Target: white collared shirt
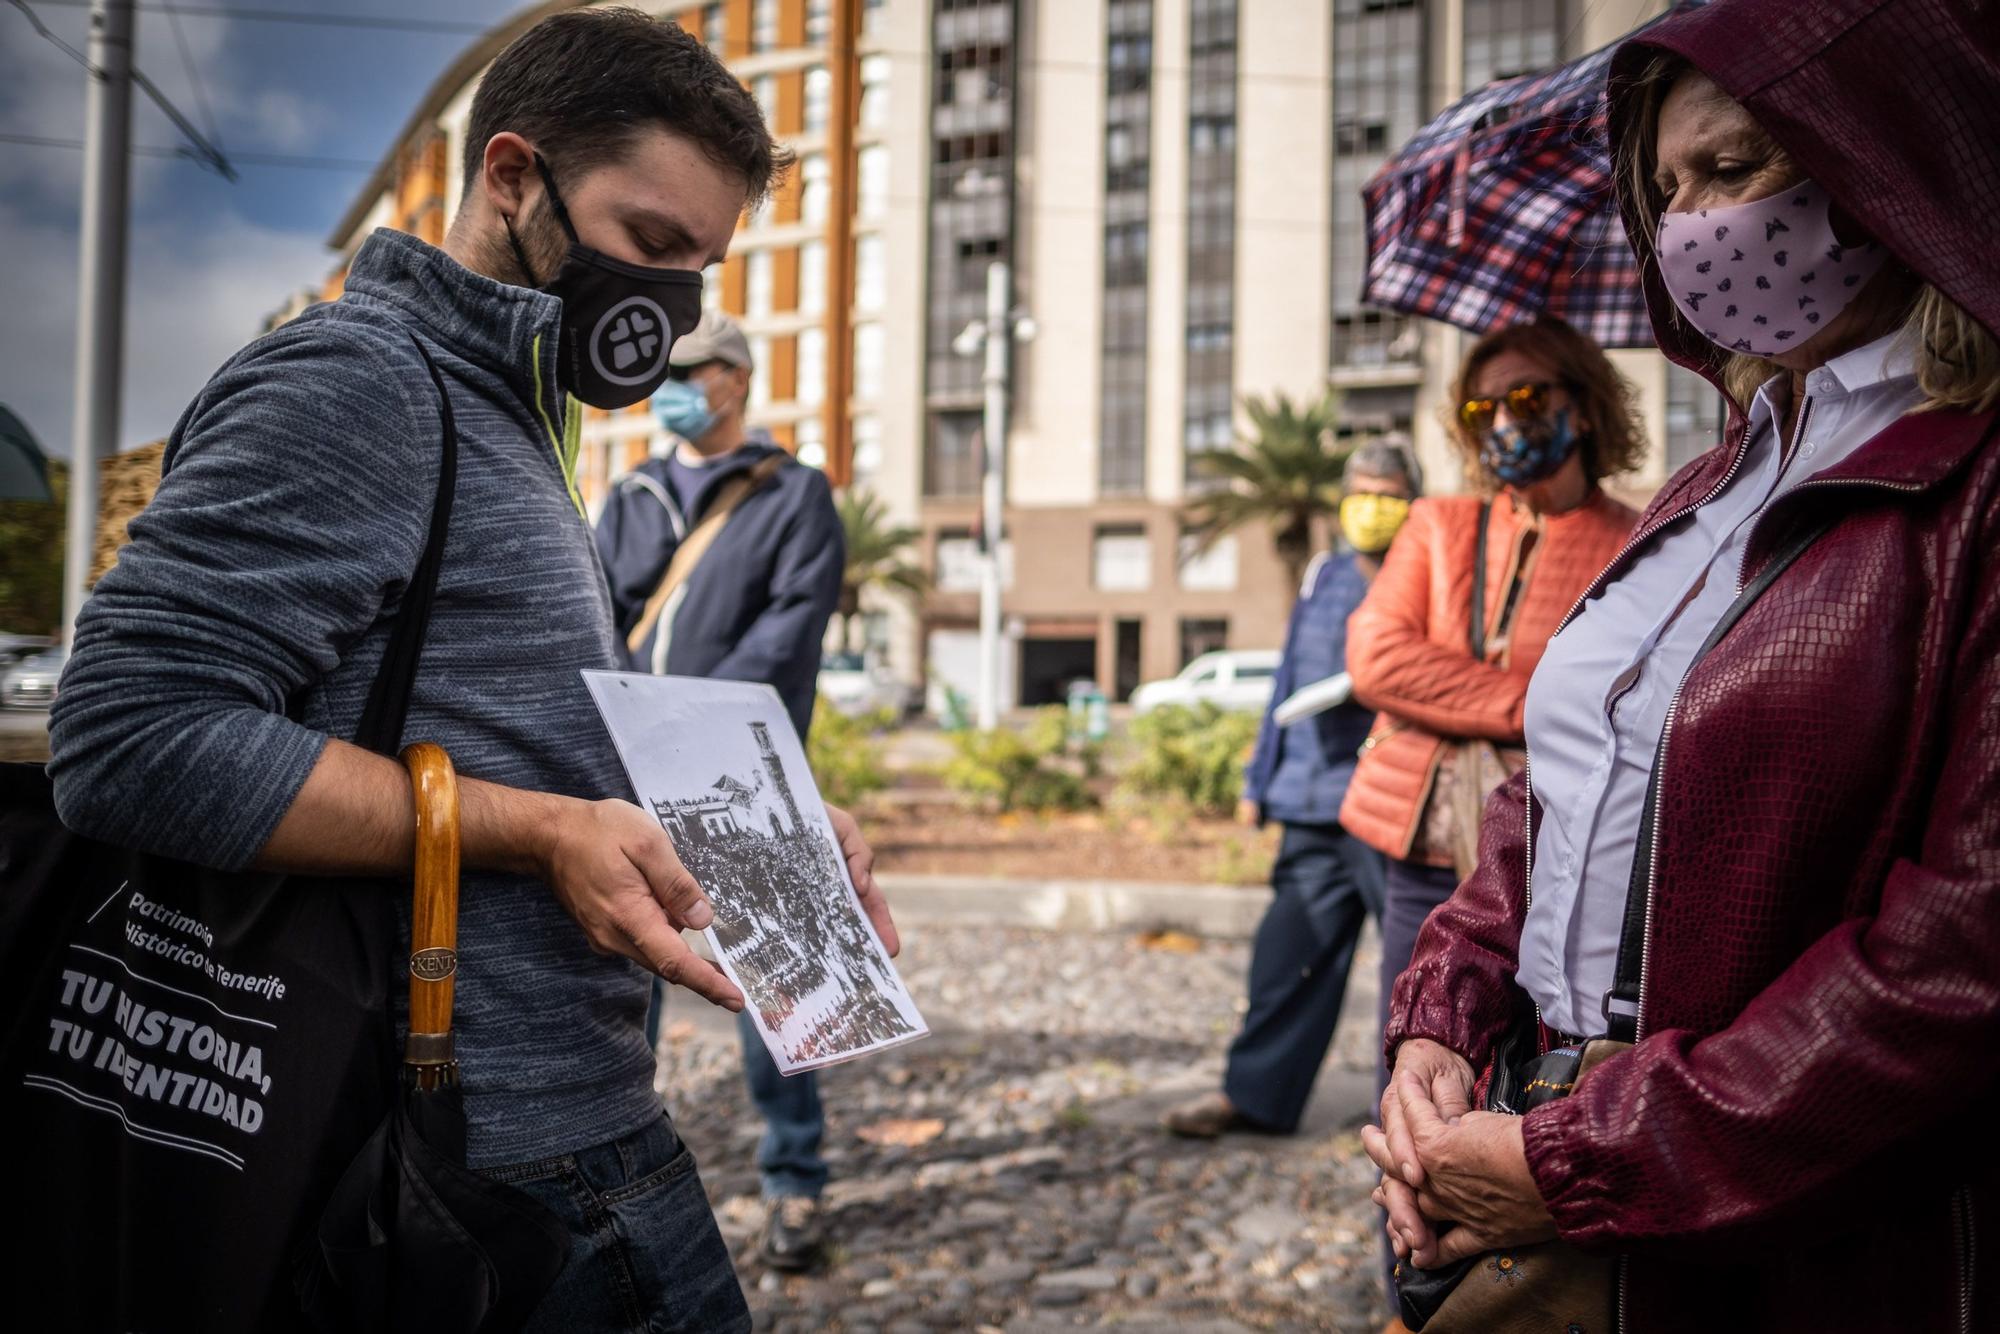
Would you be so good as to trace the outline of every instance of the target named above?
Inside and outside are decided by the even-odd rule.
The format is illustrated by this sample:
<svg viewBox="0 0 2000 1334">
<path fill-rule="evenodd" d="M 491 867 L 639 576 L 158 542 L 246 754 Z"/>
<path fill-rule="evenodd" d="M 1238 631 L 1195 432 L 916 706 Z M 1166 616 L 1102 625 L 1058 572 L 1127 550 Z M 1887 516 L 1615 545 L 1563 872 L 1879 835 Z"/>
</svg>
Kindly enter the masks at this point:
<svg viewBox="0 0 2000 1334">
<path fill-rule="evenodd" d="M 1910 348 L 1894 333 L 1841 356 L 1810 373 L 1789 459 L 1779 447 L 1779 425 L 1789 397 L 1788 376 L 1763 384 L 1750 410 L 1750 439 L 1737 474 L 1714 500 L 1661 532 L 1550 644 L 1529 685 L 1525 717 L 1533 789 L 1542 806 L 1534 839 L 1532 893 L 1520 940 L 1517 979 L 1552 1028 L 1582 1036 L 1604 1031 L 1603 997 L 1610 988 L 1649 774 L 1670 703 L 1699 648 L 1737 595 L 1745 548 L 1759 515 L 1800 482 L 1838 463 L 1920 402 Z"/>
</svg>

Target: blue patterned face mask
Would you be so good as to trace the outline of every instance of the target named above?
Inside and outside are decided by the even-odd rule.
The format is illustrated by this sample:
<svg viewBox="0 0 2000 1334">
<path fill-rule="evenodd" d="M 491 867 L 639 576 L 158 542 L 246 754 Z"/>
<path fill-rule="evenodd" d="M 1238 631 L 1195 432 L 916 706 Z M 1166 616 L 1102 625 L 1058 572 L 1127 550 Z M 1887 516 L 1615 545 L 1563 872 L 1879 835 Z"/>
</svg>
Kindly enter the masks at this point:
<svg viewBox="0 0 2000 1334">
<path fill-rule="evenodd" d="M 687 380 L 667 380 L 652 396 L 651 404 L 656 418 L 664 429 L 689 442 L 696 441 L 710 430 L 716 419 L 702 384 Z"/>
<path fill-rule="evenodd" d="M 1552 476 L 1574 453 L 1581 439 L 1574 429 L 1572 408 L 1566 405 L 1549 415 L 1490 429 L 1484 435 L 1481 446 L 1482 464 L 1500 481 L 1516 487 L 1531 485 Z"/>
</svg>

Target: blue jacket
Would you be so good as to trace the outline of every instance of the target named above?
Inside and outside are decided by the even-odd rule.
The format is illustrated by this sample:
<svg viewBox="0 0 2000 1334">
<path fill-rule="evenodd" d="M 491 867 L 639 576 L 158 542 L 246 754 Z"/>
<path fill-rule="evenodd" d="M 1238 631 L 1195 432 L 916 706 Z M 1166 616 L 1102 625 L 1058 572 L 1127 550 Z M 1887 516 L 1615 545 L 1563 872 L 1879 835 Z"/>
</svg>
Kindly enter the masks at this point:
<svg viewBox="0 0 2000 1334">
<path fill-rule="evenodd" d="M 824 473 L 787 461 L 767 483 L 740 503 L 693 573 L 672 623 L 665 668 L 668 674 L 760 682 L 776 687 L 801 738 L 805 738 L 812 717 L 823 638 L 838 600 L 845 559 L 844 536 Z M 779 451 L 778 446 L 754 437 L 710 469 L 688 513 L 682 513 L 668 484 L 666 459 L 650 459 L 617 483 L 598 520 L 596 541 L 609 582 L 621 644 L 656 590 L 680 542 L 703 517 L 721 482 Z M 657 629 L 631 658 L 635 670 L 651 669 Z"/>
<path fill-rule="evenodd" d="M 1276 706 L 1301 687 L 1344 671 L 1348 617 L 1366 596 L 1368 584 L 1351 553 L 1328 553 L 1317 557 L 1308 570 L 1291 617 L 1272 695 L 1244 781 L 1244 797 L 1258 803 L 1262 817 L 1288 823 L 1335 824 L 1362 746 L 1372 726 L 1373 712 L 1351 702 L 1280 729 L 1272 719 Z"/>
</svg>

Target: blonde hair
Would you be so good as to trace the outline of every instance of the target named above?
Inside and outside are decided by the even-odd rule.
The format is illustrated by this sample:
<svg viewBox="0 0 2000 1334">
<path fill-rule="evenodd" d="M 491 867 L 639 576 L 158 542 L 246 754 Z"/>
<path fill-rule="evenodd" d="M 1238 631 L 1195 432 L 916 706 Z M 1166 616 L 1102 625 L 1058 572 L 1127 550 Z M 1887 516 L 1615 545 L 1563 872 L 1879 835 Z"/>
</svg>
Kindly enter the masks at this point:
<svg viewBox="0 0 2000 1334">
<path fill-rule="evenodd" d="M 1916 411 L 1955 410 L 1986 412 L 2000 404 L 2000 339 L 1934 286 L 1920 280 L 1898 330 L 1912 349 L 1917 382 L 1925 397 Z M 1624 136 L 1615 147 L 1617 176 L 1645 219 L 1656 224 L 1666 202 L 1652 181 L 1657 162 L 1655 149 L 1660 111 L 1673 84 L 1694 66 L 1679 56 L 1662 53 L 1651 59 L 1623 95 L 1635 98 L 1635 113 L 1627 120 Z M 1730 354 L 1720 364 L 1719 375 L 1726 393 L 1740 405 L 1749 403 L 1761 385 L 1784 369 L 1765 359 L 1747 354 Z M 1650 226 L 1628 237 L 1642 263 L 1654 259 L 1654 236 Z M 1667 315 L 1675 324 L 1686 324 L 1677 306 Z"/>
</svg>

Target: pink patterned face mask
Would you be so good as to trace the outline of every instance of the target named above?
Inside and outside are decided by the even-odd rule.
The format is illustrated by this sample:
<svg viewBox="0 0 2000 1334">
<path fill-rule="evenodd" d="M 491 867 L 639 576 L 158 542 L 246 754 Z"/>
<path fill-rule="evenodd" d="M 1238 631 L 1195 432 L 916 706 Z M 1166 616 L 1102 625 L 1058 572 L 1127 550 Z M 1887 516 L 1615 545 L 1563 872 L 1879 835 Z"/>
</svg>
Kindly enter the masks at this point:
<svg viewBox="0 0 2000 1334">
<path fill-rule="evenodd" d="M 1742 205 L 1662 214 L 1658 235 L 1658 253 L 1663 282 L 1684 317 L 1714 343 L 1729 351 L 1768 356 L 1799 348 L 1835 319 L 1888 259 L 1888 251 L 1873 241 L 1845 247 L 1833 236 L 1829 195 L 1812 181 L 1804 181 L 1777 194 Z"/>
</svg>

